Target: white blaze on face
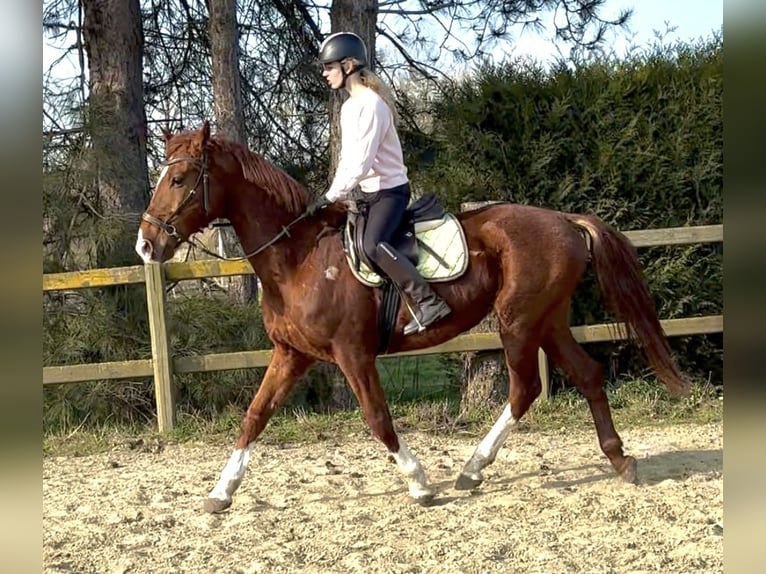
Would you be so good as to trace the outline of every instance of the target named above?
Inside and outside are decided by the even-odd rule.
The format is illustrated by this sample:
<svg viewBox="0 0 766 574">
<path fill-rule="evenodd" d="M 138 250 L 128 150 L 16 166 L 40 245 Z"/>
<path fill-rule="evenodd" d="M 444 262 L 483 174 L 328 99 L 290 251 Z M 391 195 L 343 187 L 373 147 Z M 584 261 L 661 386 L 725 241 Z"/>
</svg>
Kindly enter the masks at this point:
<svg viewBox="0 0 766 574">
<path fill-rule="evenodd" d="M 135 247 L 135 251 L 145 264 L 151 261 L 151 252 L 147 251 L 145 243 L 146 243 L 141 230 L 139 229 Z M 156 194 L 162 182 L 166 176 L 168 171 L 169 166 L 168 164 L 172 161 L 172 157 L 165 166 L 163 166 L 154 189 L 154 193 Z"/>
<path fill-rule="evenodd" d="M 159 177 L 155 186 L 154 192 L 155 194 L 158 190 L 161 183 L 164 179 L 167 173 L 169 166 L 170 161 L 172 161 L 172 159 L 168 160 L 168 164 L 164 165 L 160 173 Z"/>
</svg>

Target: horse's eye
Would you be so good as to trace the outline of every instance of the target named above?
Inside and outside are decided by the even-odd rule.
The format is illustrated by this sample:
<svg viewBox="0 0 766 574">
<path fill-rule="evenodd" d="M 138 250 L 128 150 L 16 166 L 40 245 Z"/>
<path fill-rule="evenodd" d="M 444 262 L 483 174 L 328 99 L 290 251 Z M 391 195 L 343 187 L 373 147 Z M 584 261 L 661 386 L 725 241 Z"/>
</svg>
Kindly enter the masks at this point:
<svg viewBox="0 0 766 574">
<path fill-rule="evenodd" d="M 184 178 L 181 176 L 176 175 L 172 178 L 171 182 L 173 186 L 181 186 L 183 182 Z"/>
</svg>

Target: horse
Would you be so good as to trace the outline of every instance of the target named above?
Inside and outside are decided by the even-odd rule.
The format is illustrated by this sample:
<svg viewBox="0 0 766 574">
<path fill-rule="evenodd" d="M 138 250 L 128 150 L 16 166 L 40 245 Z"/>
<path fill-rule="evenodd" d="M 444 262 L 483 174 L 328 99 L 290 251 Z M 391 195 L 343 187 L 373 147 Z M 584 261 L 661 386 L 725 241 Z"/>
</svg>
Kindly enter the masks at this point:
<svg viewBox="0 0 766 574">
<path fill-rule="evenodd" d="M 420 462 L 394 428 L 375 362 L 380 335 L 377 328 L 381 290 L 361 284 L 352 274 L 344 254 L 340 230 L 348 216 L 346 205 L 337 203 L 308 216 L 309 194 L 298 182 L 256 152 L 211 133 L 208 121 L 199 129 L 173 134 L 164 129 L 166 158 L 154 192 L 139 226 L 136 251 L 144 262 L 166 262 L 183 242 L 214 219 L 228 218 L 262 286 L 262 317 L 273 346 L 273 356 L 244 416 L 234 450 L 203 505 L 206 512 L 215 513 L 228 509 L 243 479 L 255 441 L 298 380 L 318 360 L 338 365 L 355 395 L 369 428 L 393 457 L 406 482 L 411 499 L 429 505 L 436 494 Z M 602 367 L 575 341 L 568 324 L 571 299 L 589 264 L 593 268 L 609 311 L 617 316 L 629 339 L 642 347 L 646 360 L 660 382 L 674 395 L 687 395 L 690 385 L 673 360 L 633 246 L 624 235 L 593 215 L 568 213 L 520 204 L 497 203 L 457 215 L 469 249 L 467 270 L 459 279 L 434 285 L 434 289 L 450 306 L 453 312 L 421 332 L 403 336 L 402 327 L 410 320 L 406 307 L 401 307 L 385 355 L 438 345 L 477 325 L 491 310 L 496 314 L 509 379 L 508 400 L 498 418 L 463 466 L 453 486 L 458 490 L 475 489 L 484 481 L 483 470 L 492 463 L 509 434 L 541 392 L 537 355 L 540 348 L 562 369 L 589 405 L 600 447 L 617 474 L 626 482 L 637 483 L 636 458 L 624 454 L 622 441 L 615 429 L 605 391 Z"/>
</svg>

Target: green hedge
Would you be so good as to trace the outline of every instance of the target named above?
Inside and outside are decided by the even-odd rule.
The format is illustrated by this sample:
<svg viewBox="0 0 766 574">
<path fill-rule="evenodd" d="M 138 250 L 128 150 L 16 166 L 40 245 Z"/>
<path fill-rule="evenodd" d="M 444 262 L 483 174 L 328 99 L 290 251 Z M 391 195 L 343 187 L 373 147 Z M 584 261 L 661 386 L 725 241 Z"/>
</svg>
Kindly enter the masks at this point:
<svg viewBox="0 0 766 574">
<path fill-rule="evenodd" d="M 481 68 L 455 86 L 447 86 L 432 108 L 433 131 L 428 135 L 404 133 L 414 185 L 420 191 L 436 191 L 454 211 L 467 201 L 504 200 L 572 212 L 593 213 L 622 230 L 722 223 L 723 219 L 723 147 L 722 142 L 723 48 L 720 36 L 698 43 L 656 47 L 621 60 L 607 58 L 576 67 L 563 62 L 548 70 L 524 60 Z M 661 319 L 723 312 L 722 245 L 641 249 L 640 255 Z M 684 369 L 697 376 L 722 381 L 721 335 L 673 339 L 672 344 Z M 572 324 L 587 324 L 610 319 L 596 294 L 595 278 L 587 276 L 573 307 Z M 591 346 L 589 350 L 619 370 L 642 369 L 630 350 L 621 344 Z"/>
</svg>

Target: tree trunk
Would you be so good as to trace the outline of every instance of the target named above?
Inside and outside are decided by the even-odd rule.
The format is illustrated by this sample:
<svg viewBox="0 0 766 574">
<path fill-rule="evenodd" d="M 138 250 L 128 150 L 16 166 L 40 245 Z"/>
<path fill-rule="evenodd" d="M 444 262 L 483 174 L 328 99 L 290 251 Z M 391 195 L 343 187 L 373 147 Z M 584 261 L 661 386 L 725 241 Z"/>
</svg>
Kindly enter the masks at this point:
<svg viewBox="0 0 766 574">
<path fill-rule="evenodd" d="M 118 266 L 135 264 L 136 258 L 133 249 L 140 216 L 148 202 L 149 196 L 146 143 L 146 128 L 142 76 L 142 65 L 144 44 L 139 0 L 83 0 L 84 20 L 84 38 L 89 70 L 89 98 L 88 102 L 89 126 L 93 148 L 93 158 L 105 231 L 109 235 L 99 242 L 97 260 L 98 266 Z"/>
<path fill-rule="evenodd" d="M 211 51 L 213 100 L 216 124 L 216 132 L 231 140 L 247 145 L 239 65 L 239 51 L 236 9 L 236 0 L 207 0 L 209 15 L 208 29 Z M 233 276 L 226 279 L 228 293 L 236 300 L 242 303 L 257 300 L 257 280 L 254 275 Z M 220 234 L 226 256 L 244 256 L 239 240 L 230 226 L 215 226 L 215 234 Z"/>
<path fill-rule="evenodd" d="M 378 8 L 378 0 L 333 0 L 331 10 L 331 33 L 344 32 L 353 32 L 360 36 L 365 43 L 368 51 L 368 68 L 374 72 L 375 66 L 375 37 Z M 329 115 L 330 127 L 330 168 L 329 177 L 331 181 L 339 160 L 341 139 L 340 134 L 340 109 L 348 94 L 343 90 L 337 90 L 330 95 Z"/>
<path fill-rule="evenodd" d="M 496 351 L 481 351 L 473 353 L 466 353 L 464 360 L 463 379 L 461 389 L 461 412 L 466 413 L 473 409 L 494 409 L 508 401 L 509 381 L 508 374 L 504 364 L 503 353 Z M 473 332 L 485 332 L 480 324 Z"/>
<path fill-rule="evenodd" d="M 211 52 L 213 99 L 217 131 L 229 139 L 247 145 L 247 140 L 242 100 L 241 83 L 239 68 L 239 50 L 236 11 L 236 0 L 207 0 L 209 13 L 209 22 L 208 26 Z"/>
<path fill-rule="evenodd" d="M 466 353 L 464 357 L 463 378 L 461 390 L 461 412 L 465 413 L 472 409 L 494 409 L 504 404 L 508 400 L 509 388 L 509 378 L 502 351 L 484 351 L 473 353 Z M 493 312 L 471 331 L 474 332 L 498 332 L 498 322 Z M 496 202 L 490 201 L 472 202 L 461 204 L 461 211 L 468 211 Z"/>
</svg>

